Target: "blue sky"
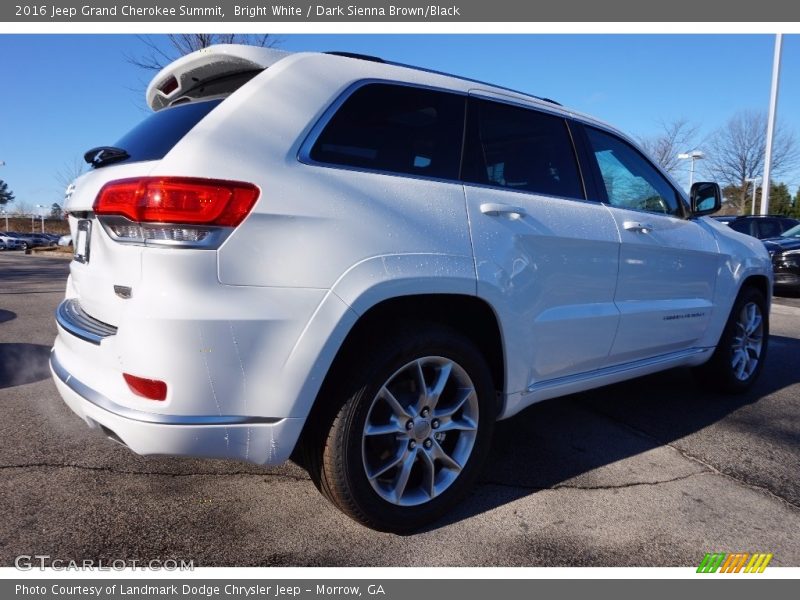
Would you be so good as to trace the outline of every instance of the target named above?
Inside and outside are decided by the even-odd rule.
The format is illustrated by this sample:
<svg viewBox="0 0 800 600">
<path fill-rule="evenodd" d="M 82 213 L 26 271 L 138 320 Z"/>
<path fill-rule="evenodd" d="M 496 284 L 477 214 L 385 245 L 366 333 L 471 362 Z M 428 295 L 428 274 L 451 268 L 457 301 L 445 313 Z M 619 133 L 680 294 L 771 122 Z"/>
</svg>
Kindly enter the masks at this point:
<svg viewBox="0 0 800 600">
<path fill-rule="evenodd" d="M 774 41 L 772 35 L 421 35 L 281 35 L 279 47 L 288 50 L 339 50 L 364 53 L 483 80 L 549 98 L 602 119 L 637 137 L 658 132 L 659 122 L 685 118 L 701 127 L 701 134 L 708 134 L 739 110 L 768 108 Z M 56 175 L 91 147 L 112 143 L 146 115 L 142 93 L 150 75 L 126 62 L 125 55 L 142 54 L 142 42 L 132 35 L 0 35 L 0 73 L 4 89 L 0 97 L 0 157 L 7 165 L 0 168 L 0 178 L 7 182 L 20 201 L 30 206 L 60 202 L 63 190 Z M 800 35 L 785 35 L 778 119 L 800 134 Z M 800 172 L 783 177 L 794 195 L 800 183 Z"/>
</svg>

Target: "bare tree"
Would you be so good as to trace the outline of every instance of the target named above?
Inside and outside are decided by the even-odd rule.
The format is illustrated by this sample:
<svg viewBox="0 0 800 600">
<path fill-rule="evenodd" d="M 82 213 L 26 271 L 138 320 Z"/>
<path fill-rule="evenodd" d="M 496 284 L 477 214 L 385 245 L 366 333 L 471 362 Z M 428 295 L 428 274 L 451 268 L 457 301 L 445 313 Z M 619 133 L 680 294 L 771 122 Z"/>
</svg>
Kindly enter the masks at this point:
<svg viewBox="0 0 800 600">
<path fill-rule="evenodd" d="M 736 113 L 726 124 L 711 135 L 706 142 L 706 155 L 705 168 L 721 184 L 730 186 L 736 190 L 736 195 L 729 199 L 736 207 L 739 213 L 743 213 L 746 207 L 750 185 L 747 180 L 762 176 L 763 172 L 766 144 L 767 114 L 749 110 Z M 781 126 L 777 126 L 774 139 L 771 176 L 775 177 L 784 174 L 794 168 L 800 160 L 800 150 L 794 133 Z"/>
<path fill-rule="evenodd" d="M 146 70 L 153 71 L 158 71 L 179 57 L 215 44 L 240 44 L 264 47 L 271 47 L 277 44 L 278 40 L 270 34 L 209 34 L 197 33 L 195 34 L 170 34 L 166 36 L 167 44 L 162 46 L 151 36 L 137 36 L 144 46 L 145 50 L 140 56 L 126 55 L 126 59 L 129 63 Z"/>
<path fill-rule="evenodd" d="M 87 165 L 82 157 L 76 157 L 71 161 L 65 162 L 62 167 L 55 173 L 54 177 L 59 187 L 59 191 L 62 192 L 78 177 L 86 171 Z"/>
<path fill-rule="evenodd" d="M 12 215 L 20 217 L 30 215 L 33 211 L 32 205 L 29 201 L 25 201 L 17 200 L 12 208 L 8 212 Z"/>
<path fill-rule="evenodd" d="M 661 121 L 661 132 L 652 136 L 639 138 L 641 146 L 652 159 L 662 168 L 671 174 L 675 174 L 679 167 L 680 161 L 678 154 L 697 149 L 695 145 L 698 131 L 698 127 L 692 124 L 684 118 L 669 122 Z"/>
</svg>

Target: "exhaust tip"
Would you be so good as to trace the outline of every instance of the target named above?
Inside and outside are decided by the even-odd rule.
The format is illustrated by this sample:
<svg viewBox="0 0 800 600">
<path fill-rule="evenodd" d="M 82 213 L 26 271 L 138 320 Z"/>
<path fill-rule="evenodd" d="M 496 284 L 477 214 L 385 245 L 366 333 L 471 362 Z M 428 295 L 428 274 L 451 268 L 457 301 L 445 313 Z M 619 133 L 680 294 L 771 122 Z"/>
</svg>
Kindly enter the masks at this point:
<svg viewBox="0 0 800 600">
<path fill-rule="evenodd" d="M 100 428 L 107 438 L 114 442 L 115 442 L 124 447 L 128 448 L 127 444 L 111 429 L 101 424 L 98 424 Z"/>
</svg>

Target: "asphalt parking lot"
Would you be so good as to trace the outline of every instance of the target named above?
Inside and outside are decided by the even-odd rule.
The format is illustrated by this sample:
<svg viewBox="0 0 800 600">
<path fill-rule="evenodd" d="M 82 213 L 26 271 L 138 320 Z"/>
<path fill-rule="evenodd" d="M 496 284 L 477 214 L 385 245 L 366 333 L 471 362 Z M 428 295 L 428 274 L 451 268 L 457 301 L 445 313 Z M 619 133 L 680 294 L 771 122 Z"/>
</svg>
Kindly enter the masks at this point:
<svg viewBox="0 0 800 600">
<path fill-rule="evenodd" d="M 325 501 L 301 469 L 292 464 L 270 469 L 230 462 L 139 457 L 90 430 L 62 403 L 50 378 L 47 360 L 56 329 L 51 314 L 62 296 L 69 261 L 0 252 L 0 432 L 0 566 L 12 566 L 17 555 L 45 555 L 65 560 L 168 559 L 193 560 L 196 566 L 412 566 L 696 566 L 706 552 L 772 552 L 774 566 L 800 566 L 800 307 L 798 299 L 778 299 L 772 311 L 770 354 L 758 386 L 741 398 L 701 393 L 686 370 L 676 370 L 534 406 L 498 427 L 490 462 L 473 494 L 449 518 L 416 535 L 402 536 L 372 532 L 347 519 Z"/>
</svg>

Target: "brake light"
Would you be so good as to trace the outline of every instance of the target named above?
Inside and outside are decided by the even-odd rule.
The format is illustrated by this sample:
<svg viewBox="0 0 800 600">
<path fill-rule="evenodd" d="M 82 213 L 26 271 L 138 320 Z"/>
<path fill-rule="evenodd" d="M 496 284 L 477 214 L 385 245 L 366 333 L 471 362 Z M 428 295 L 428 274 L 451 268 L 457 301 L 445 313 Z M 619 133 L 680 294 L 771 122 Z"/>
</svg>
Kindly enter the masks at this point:
<svg viewBox="0 0 800 600">
<path fill-rule="evenodd" d="M 123 373 L 123 377 L 131 390 L 135 394 L 151 400 L 161 401 L 165 400 L 167 393 L 167 384 L 162 381 L 143 378 L 132 375 L 127 373 Z"/>
<path fill-rule="evenodd" d="M 232 181 L 177 177 L 145 177 L 108 182 L 100 191 L 94 203 L 94 210 L 97 215 L 118 215 L 139 223 L 164 223 L 234 227 L 240 224 L 252 209 L 259 195 L 259 190 L 254 184 Z"/>
<path fill-rule="evenodd" d="M 178 80 L 173 76 L 171 76 L 167 79 L 160 85 L 159 89 L 163 94 L 168 96 L 171 92 L 175 91 L 178 87 Z"/>
</svg>

